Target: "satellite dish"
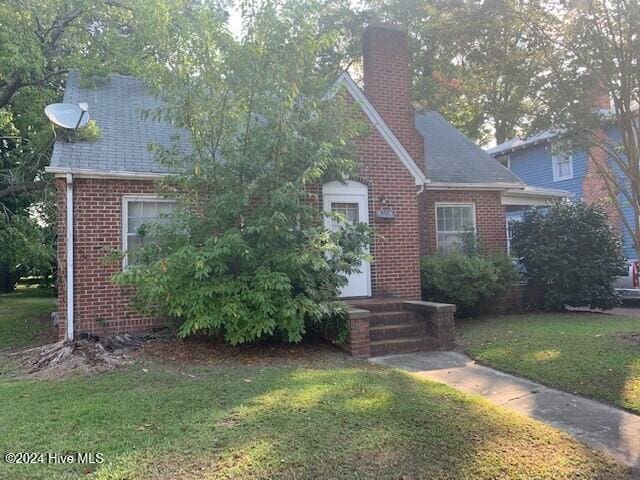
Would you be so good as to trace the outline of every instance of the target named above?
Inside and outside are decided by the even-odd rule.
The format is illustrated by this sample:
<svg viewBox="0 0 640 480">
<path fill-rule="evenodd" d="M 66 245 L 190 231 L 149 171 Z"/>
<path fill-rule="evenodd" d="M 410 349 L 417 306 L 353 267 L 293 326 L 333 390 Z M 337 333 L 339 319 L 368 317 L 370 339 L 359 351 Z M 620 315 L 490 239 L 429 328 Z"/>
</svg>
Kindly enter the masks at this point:
<svg viewBox="0 0 640 480">
<path fill-rule="evenodd" d="M 88 107 L 87 103 L 72 104 L 66 103 L 55 103 L 47 106 L 44 111 L 49 120 L 55 124 L 65 129 L 71 129 L 75 130 L 86 125 L 89 121 Z"/>
</svg>

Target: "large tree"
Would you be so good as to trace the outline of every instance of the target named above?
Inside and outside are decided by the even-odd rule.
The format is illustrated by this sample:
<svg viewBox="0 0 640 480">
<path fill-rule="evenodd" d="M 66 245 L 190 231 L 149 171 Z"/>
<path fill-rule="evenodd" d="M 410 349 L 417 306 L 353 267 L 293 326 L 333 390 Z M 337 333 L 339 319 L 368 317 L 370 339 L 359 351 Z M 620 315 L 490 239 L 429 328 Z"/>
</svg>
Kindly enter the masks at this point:
<svg viewBox="0 0 640 480">
<path fill-rule="evenodd" d="M 91 82 L 93 77 L 115 72 L 142 74 L 159 58 L 169 58 L 176 48 L 166 41 L 169 32 L 181 25 L 185 25 L 201 2 L 197 0 L 7 0 L 0 3 L 0 229 L 0 249 L 4 253 L 0 258 L 0 291 L 12 289 L 17 278 L 34 258 L 43 259 L 43 242 L 49 242 L 49 262 L 53 260 L 51 238 L 46 230 L 37 235 L 36 230 L 46 224 L 50 231 L 56 216 L 51 215 L 52 205 L 50 178 L 42 172 L 48 162 L 54 136 L 53 131 L 43 113 L 43 108 L 49 103 L 60 101 L 66 76 L 70 69 L 80 70 L 83 82 Z M 216 1 L 205 2 L 207 8 L 223 18 L 225 13 Z M 34 206 L 40 212 L 34 220 Z"/>
<path fill-rule="evenodd" d="M 221 21 L 210 15 L 199 16 L 171 34 L 176 54 L 155 64 L 150 83 L 161 93 L 167 104 L 159 113 L 184 129 L 193 149 L 159 149 L 157 158 L 177 172 L 165 179 L 160 191 L 179 200 L 170 225 L 147 230 L 153 240 L 135 252 L 126 252 L 133 264 L 116 278 L 121 284 L 135 286 L 134 305 L 144 312 L 177 320 L 180 334 L 217 333 L 233 344 L 277 336 L 289 341 L 299 341 L 309 321 L 318 321 L 340 308 L 336 300 L 338 289 L 346 284 L 345 273 L 352 272 L 363 256 L 364 226 L 347 226 L 335 233 L 326 230 L 313 187 L 331 180 L 340 180 L 355 172 L 355 141 L 364 129 L 340 90 L 332 97 L 330 86 L 338 71 L 328 72 L 324 60 L 335 45 L 337 30 L 325 29 L 320 23 L 322 4 L 314 2 L 298 1 L 247 3 L 243 6 L 244 36 L 236 42 Z"/>
<path fill-rule="evenodd" d="M 13 159 L 0 172 L 0 203 L 19 193 L 32 190 L 40 186 L 32 180 L 39 180 L 38 174 L 47 158 L 45 154 L 51 140 L 51 131 L 42 112 L 44 106 L 60 97 L 66 74 L 73 67 L 85 72 L 102 73 L 122 69 L 124 57 L 115 54 L 117 42 L 127 33 L 122 28 L 131 22 L 132 8 L 113 0 L 94 1 L 90 0 L 47 0 L 41 1 L 7 0 L 0 4 L 0 113 L 0 136 L 4 141 L 0 151 Z M 27 155 L 36 152 L 35 156 Z"/>
<path fill-rule="evenodd" d="M 548 65 L 545 76 L 541 77 L 539 99 L 545 110 L 541 116 L 545 123 L 563 133 L 566 150 L 587 150 L 590 166 L 605 187 L 600 198 L 593 199 L 620 219 L 633 240 L 636 251 L 640 259 L 640 189 L 640 4 L 634 1 L 620 0 L 585 0 L 571 3 L 568 8 L 558 10 L 555 2 L 548 5 L 549 14 L 544 22 L 530 22 L 529 26 L 547 50 Z M 633 212 L 631 220 L 624 212 L 629 209 Z"/>
<path fill-rule="evenodd" d="M 122 15 L 129 16 L 131 11 L 115 2 L 55 0 L 36 1 L 8 0 L 0 3 L 0 229 L 0 291 L 12 290 L 19 276 L 35 269 L 45 274 L 53 260 L 52 239 L 51 190 L 48 177 L 42 173 L 48 161 L 54 135 L 43 113 L 44 106 L 60 98 L 65 77 L 70 68 L 103 72 L 111 68 L 111 56 L 105 55 L 108 39 L 114 35 L 113 28 L 123 19 Z"/>
</svg>

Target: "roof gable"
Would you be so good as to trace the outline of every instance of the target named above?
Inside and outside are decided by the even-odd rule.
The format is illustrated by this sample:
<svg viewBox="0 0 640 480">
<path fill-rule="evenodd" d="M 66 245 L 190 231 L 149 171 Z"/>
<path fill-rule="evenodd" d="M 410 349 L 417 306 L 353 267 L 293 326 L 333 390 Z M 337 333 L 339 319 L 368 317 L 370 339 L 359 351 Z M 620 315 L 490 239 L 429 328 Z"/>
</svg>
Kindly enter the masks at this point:
<svg viewBox="0 0 640 480">
<path fill-rule="evenodd" d="M 414 178 L 416 185 L 423 185 L 428 182 L 423 171 L 416 163 L 385 122 L 352 78 L 347 72 L 343 72 L 335 83 L 331 92 L 332 96 L 337 91 L 337 87 L 344 86 L 354 99 L 360 106 L 370 121 L 388 144 Z"/>
</svg>

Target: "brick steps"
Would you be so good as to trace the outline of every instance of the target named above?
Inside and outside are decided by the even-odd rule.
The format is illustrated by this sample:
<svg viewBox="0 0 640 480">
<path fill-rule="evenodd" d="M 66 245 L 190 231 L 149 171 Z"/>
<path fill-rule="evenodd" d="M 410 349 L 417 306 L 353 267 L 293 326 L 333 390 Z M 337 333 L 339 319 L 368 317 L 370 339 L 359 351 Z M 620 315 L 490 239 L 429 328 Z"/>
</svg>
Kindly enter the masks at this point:
<svg viewBox="0 0 640 480">
<path fill-rule="evenodd" d="M 438 346 L 435 338 L 426 336 L 414 338 L 402 338 L 390 340 L 370 341 L 371 356 L 385 355 L 397 353 L 408 353 L 418 351 L 432 350 L 437 349 Z"/>
<path fill-rule="evenodd" d="M 370 327 L 370 340 L 372 341 L 390 340 L 402 338 L 413 338 L 425 336 L 425 326 L 419 323 L 411 324 L 403 324 L 387 325 L 374 327 Z"/>
<path fill-rule="evenodd" d="M 414 312 L 408 311 L 398 311 L 396 312 L 386 312 L 372 313 L 370 317 L 370 327 L 376 327 L 391 326 L 403 324 L 415 324 L 422 325 L 416 318 Z"/>
<path fill-rule="evenodd" d="M 398 312 L 403 310 L 403 300 L 382 298 L 380 299 L 370 299 L 352 300 L 348 300 L 345 302 L 356 308 L 367 310 L 371 312 L 372 314 L 382 312 Z"/>
<path fill-rule="evenodd" d="M 455 310 L 454 305 L 412 300 L 401 300 L 397 298 L 379 297 L 366 299 L 351 299 L 346 301 L 349 311 L 349 352 L 354 355 L 365 357 L 433 350 L 450 347 L 453 343 L 453 317 Z"/>
<path fill-rule="evenodd" d="M 424 323 L 414 311 L 404 310 L 401 302 L 387 300 L 382 302 L 363 302 L 360 308 L 367 309 L 371 312 L 369 320 L 369 331 L 370 347 L 372 356 L 414 352 L 424 350 L 432 350 L 438 347 L 436 339 L 426 335 L 426 327 Z"/>
</svg>

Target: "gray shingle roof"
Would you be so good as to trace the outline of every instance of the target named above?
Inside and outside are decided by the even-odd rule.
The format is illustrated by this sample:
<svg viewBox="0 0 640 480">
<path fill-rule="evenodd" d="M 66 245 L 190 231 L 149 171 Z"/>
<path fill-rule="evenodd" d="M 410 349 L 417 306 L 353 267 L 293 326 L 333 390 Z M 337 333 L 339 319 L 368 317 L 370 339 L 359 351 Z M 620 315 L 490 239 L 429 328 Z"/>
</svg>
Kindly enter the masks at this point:
<svg viewBox="0 0 640 480">
<path fill-rule="evenodd" d="M 90 118 L 97 122 L 101 130 L 101 138 L 95 142 L 58 140 L 54 146 L 50 167 L 57 171 L 90 171 L 145 174 L 165 174 L 169 170 L 157 162 L 154 153 L 149 151 L 149 146 L 152 142 L 169 148 L 173 143 L 172 138 L 180 134 L 181 145 L 185 152 L 190 150 L 187 133 L 179 130 L 165 122 L 143 117 L 142 113 L 162 106 L 162 102 L 150 94 L 141 81 L 123 75 L 111 75 L 105 83 L 95 88 L 82 88 L 79 84 L 77 73 L 71 72 L 68 78 L 64 98 L 65 103 L 88 102 Z M 475 144 L 436 112 L 430 111 L 415 116 L 416 127 L 425 139 L 426 170 L 429 181 L 441 183 L 522 183 L 518 178 Z"/>
<path fill-rule="evenodd" d="M 435 111 L 416 114 L 415 120 L 416 128 L 424 138 L 425 144 L 426 170 L 427 177 L 431 182 L 444 183 L 477 183 L 484 184 L 489 183 L 524 184 L 521 180 L 478 146 Z"/>
<path fill-rule="evenodd" d="M 162 105 L 162 102 L 151 95 L 140 81 L 130 77 L 112 74 L 105 83 L 95 88 L 83 88 L 79 85 L 77 73 L 71 72 L 68 78 L 64 98 L 65 103 L 88 102 L 90 118 L 96 121 L 101 130 L 101 138 L 95 142 L 80 141 L 70 142 L 60 139 L 55 143 L 50 166 L 55 169 L 76 171 L 83 170 L 116 172 L 153 173 L 167 173 L 167 168 L 156 162 L 154 153 L 149 151 L 149 145 L 155 143 L 167 147 L 171 147 L 175 134 L 180 134 L 182 147 L 189 150 L 188 136 L 166 122 L 154 120 L 150 114 L 146 119 L 141 116 L 144 110 L 152 110 Z"/>
</svg>

